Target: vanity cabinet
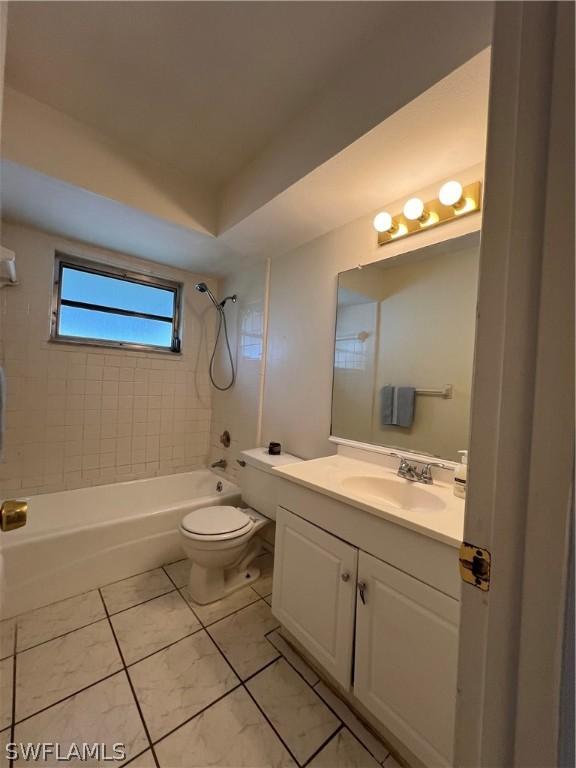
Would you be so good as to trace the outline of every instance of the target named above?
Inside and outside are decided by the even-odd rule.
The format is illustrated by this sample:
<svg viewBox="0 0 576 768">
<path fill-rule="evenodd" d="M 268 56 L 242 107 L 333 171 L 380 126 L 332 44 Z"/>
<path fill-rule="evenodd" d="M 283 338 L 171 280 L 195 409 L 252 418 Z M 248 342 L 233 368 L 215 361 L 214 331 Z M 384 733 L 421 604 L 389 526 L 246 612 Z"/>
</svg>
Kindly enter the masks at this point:
<svg viewBox="0 0 576 768">
<path fill-rule="evenodd" d="M 272 607 L 274 615 L 334 680 L 350 692 L 392 734 L 427 766 L 451 766 L 456 698 L 459 604 L 455 581 L 458 577 L 457 549 L 439 543 L 291 483 L 284 484 L 281 494 L 284 505 L 277 508 L 275 559 Z"/>
<path fill-rule="evenodd" d="M 284 509 L 277 508 L 273 598 L 273 613 L 278 619 L 327 671 L 337 681 L 346 687 L 350 687 L 354 636 L 358 549 Z"/>
<path fill-rule="evenodd" d="M 360 551 L 358 571 L 358 583 L 365 598 L 357 600 L 356 617 L 356 640 L 354 674 L 354 694 L 374 715 L 428 765 L 449 765 L 451 761 L 454 730 L 458 637 L 459 605 L 457 601 L 380 560 Z"/>
</svg>

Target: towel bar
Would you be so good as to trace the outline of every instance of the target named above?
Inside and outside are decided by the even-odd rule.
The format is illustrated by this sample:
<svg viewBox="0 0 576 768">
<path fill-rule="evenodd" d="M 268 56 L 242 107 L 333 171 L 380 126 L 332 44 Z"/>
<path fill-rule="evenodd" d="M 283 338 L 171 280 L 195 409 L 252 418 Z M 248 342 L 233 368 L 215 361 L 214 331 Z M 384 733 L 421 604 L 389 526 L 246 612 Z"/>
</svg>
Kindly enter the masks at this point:
<svg viewBox="0 0 576 768">
<path fill-rule="evenodd" d="M 452 397 L 453 388 L 452 385 L 445 385 L 442 389 L 424 388 L 416 388 L 414 392 L 418 395 L 437 396 L 442 397 L 445 399 L 451 399 Z"/>
</svg>

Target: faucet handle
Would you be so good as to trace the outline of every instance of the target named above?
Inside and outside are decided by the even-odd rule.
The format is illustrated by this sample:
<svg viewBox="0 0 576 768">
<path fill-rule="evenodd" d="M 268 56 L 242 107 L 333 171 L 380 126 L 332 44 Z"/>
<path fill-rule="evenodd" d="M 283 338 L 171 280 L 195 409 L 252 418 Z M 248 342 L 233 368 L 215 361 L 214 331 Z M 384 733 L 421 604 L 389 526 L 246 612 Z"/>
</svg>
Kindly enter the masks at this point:
<svg viewBox="0 0 576 768">
<path fill-rule="evenodd" d="M 432 467 L 447 469 L 447 466 L 441 462 L 425 462 L 423 467 L 420 473 L 420 482 L 427 484 L 433 484 L 433 477 L 431 471 Z"/>
</svg>

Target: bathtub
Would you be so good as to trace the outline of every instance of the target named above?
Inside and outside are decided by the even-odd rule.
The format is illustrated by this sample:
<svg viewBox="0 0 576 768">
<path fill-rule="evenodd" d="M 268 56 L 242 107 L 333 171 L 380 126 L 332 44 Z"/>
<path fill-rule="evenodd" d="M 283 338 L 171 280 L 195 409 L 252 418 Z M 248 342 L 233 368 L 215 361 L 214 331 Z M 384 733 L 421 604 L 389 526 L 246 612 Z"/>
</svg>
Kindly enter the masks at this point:
<svg viewBox="0 0 576 768">
<path fill-rule="evenodd" d="M 237 505 L 240 501 L 240 492 L 237 486 L 208 470 L 197 470 L 191 472 L 28 497 L 28 520 L 25 527 L 6 533 L 0 533 L 0 551 L 3 574 L 0 598 L 3 619 L 176 560 L 184 556 L 180 546 L 178 526 L 185 514 L 199 507 L 215 505 Z"/>
</svg>

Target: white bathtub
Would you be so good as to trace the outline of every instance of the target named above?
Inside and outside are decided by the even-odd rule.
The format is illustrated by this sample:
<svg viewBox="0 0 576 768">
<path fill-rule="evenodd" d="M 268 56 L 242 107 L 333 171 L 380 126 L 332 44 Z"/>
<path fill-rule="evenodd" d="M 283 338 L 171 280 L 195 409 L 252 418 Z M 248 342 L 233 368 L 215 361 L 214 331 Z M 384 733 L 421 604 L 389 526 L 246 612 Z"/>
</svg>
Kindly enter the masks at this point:
<svg viewBox="0 0 576 768">
<path fill-rule="evenodd" d="M 26 527 L 7 533 L 0 533 L 0 552 L 3 562 L 2 592 L 0 602 L 3 619 L 178 559 L 183 556 L 179 541 L 178 526 L 185 513 L 198 507 L 222 504 L 237 505 L 240 501 L 239 487 L 208 470 L 196 471 L 148 479 L 28 497 L 28 521 Z"/>
</svg>

